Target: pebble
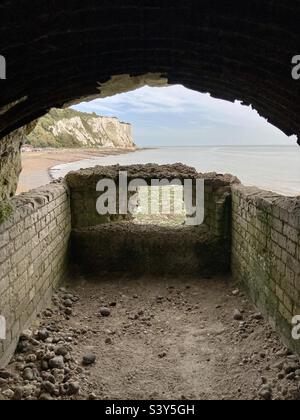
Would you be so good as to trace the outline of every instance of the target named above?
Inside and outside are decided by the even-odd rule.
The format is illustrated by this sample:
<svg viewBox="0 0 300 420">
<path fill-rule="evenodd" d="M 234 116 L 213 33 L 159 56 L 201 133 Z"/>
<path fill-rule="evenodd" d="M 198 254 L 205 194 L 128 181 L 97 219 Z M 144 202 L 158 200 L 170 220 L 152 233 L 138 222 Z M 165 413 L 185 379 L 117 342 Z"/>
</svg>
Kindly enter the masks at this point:
<svg viewBox="0 0 300 420">
<path fill-rule="evenodd" d="M 45 341 L 49 336 L 49 332 L 45 329 L 41 330 L 39 330 L 37 334 L 37 340 L 41 341 Z"/>
<path fill-rule="evenodd" d="M 72 300 L 70 299 L 68 299 L 64 301 L 64 306 L 67 308 L 72 308 L 73 304 Z"/>
<path fill-rule="evenodd" d="M 286 376 L 287 380 L 294 380 L 296 375 L 295 376 L 295 372 L 292 372 L 290 373 Z"/>
<path fill-rule="evenodd" d="M 2 394 L 7 398 L 11 399 L 13 398 L 15 393 L 10 389 L 8 389 L 2 392 Z"/>
<path fill-rule="evenodd" d="M 29 381 L 33 381 L 34 377 L 34 374 L 31 368 L 25 368 L 23 372 L 23 379 Z"/>
<path fill-rule="evenodd" d="M 46 381 L 42 383 L 42 388 L 48 393 L 52 395 L 54 395 L 56 393 L 56 389 L 55 385 L 51 382 L 50 381 Z"/>
<path fill-rule="evenodd" d="M 111 312 L 109 308 L 103 307 L 101 307 L 99 312 L 102 317 L 107 317 L 111 315 Z"/>
<path fill-rule="evenodd" d="M 286 375 L 289 375 L 291 373 L 295 373 L 296 369 L 297 371 L 299 366 L 295 364 L 289 364 L 285 366 L 284 371 Z"/>
<path fill-rule="evenodd" d="M 271 399 L 272 401 L 272 391 L 270 387 L 271 386 L 265 386 L 259 391 L 259 395 L 262 399 L 270 401 Z"/>
<path fill-rule="evenodd" d="M 88 366 L 94 364 L 96 361 L 96 356 L 93 354 L 88 354 L 84 356 L 82 360 L 82 364 L 86 366 Z"/>
<path fill-rule="evenodd" d="M 63 356 L 63 357 L 67 356 L 69 352 L 68 347 L 64 346 L 60 346 L 62 347 L 58 347 L 55 351 L 55 354 L 58 356 Z"/>
<path fill-rule="evenodd" d="M 67 387 L 67 394 L 71 396 L 72 395 L 76 395 L 78 394 L 80 390 L 80 386 L 78 382 L 73 382 L 73 381 L 65 384 Z"/>
<path fill-rule="evenodd" d="M 70 308 L 66 308 L 65 311 L 64 311 L 67 316 L 71 316 L 73 314 L 73 310 Z"/>
<path fill-rule="evenodd" d="M 50 394 L 46 393 L 42 393 L 39 398 L 39 400 L 49 401 L 53 400 L 53 399 Z"/>
<path fill-rule="evenodd" d="M 161 353 L 157 356 L 161 359 L 165 358 L 167 355 L 167 353 L 165 352 L 163 352 Z"/>
<path fill-rule="evenodd" d="M 0 371 L 0 378 L 3 379 L 9 379 L 13 377 L 12 373 L 9 372 L 5 370 L 1 370 L 3 371 Z"/>
<path fill-rule="evenodd" d="M 64 360 L 63 356 L 58 356 L 49 360 L 49 367 L 52 369 L 64 369 Z"/>
<path fill-rule="evenodd" d="M 300 377 L 300 369 L 298 369 L 295 371 L 295 375 L 298 377 Z"/>
<path fill-rule="evenodd" d="M 241 321 L 243 320 L 243 316 L 241 312 L 237 309 L 234 311 L 233 318 L 233 319 L 237 321 Z"/>
<path fill-rule="evenodd" d="M 25 330 L 25 332 L 24 330 L 20 336 L 20 340 L 23 341 L 27 341 L 31 340 L 32 336 L 33 336 L 33 332 L 30 330 Z"/>
</svg>

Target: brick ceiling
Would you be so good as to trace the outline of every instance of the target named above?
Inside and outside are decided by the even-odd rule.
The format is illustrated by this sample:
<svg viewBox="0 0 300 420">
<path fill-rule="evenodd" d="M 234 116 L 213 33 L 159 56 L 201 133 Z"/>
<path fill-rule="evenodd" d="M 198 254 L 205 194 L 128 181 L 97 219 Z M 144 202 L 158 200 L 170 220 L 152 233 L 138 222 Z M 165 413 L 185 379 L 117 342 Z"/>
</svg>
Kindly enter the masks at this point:
<svg viewBox="0 0 300 420">
<path fill-rule="evenodd" d="M 139 75 L 150 73 L 162 73 L 172 84 L 177 83 L 202 92 L 210 92 L 213 96 L 231 101 L 237 99 L 251 105 L 263 116 L 288 135 L 296 134 L 300 139 L 300 83 L 291 78 L 292 57 L 300 53 L 300 0 L 187 0 L 179 2 L 170 0 L 1 0 L 0 5 L 0 54 L 6 57 L 7 65 L 7 81 L 0 80 L 0 137 L 38 117 L 52 107 L 59 107 L 68 102 L 96 94 L 98 85 L 107 81 L 113 76 L 122 74 Z M 7 106 L 18 101 L 16 106 Z"/>
</svg>

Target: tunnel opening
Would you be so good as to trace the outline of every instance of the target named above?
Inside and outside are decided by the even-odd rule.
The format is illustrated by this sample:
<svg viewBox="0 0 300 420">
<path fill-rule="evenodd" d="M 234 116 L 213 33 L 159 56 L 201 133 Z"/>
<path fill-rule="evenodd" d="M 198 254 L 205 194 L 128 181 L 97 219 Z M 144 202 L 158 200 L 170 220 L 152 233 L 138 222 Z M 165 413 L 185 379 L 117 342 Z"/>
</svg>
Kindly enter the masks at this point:
<svg viewBox="0 0 300 420">
<path fill-rule="evenodd" d="M 300 211 L 299 195 L 285 196 L 242 184 L 235 178 L 161 161 L 150 170 L 159 177 L 173 173 L 204 180 L 204 223 L 195 227 L 161 225 L 161 219 L 149 224 L 139 204 L 145 191 L 140 190 L 133 216 L 117 212 L 111 216 L 97 212 L 95 205 L 99 197 L 96 185 L 100 178 L 116 179 L 120 169 L 148 178 L 149 166 L 127 165 L 91 168 L 76 171 L 46 186 L 15 196 L 20 170 L 20 147 L 39 119 L 53 108 L 63 109 L 87 99 L 103 98 L 144 86 L 183 85 L 198 92 L 208 92 L 213 97 L 252 106 L 262 116 L 289 136 L 300 137 L 299 106 L 300 89 L 298 56 L 300 3 L 294 0 L 287 3 L 255 0 L 249 5 L 233 0 L 174 3 L 170 0 L 162 2 L 126 2 L 120 0 L 77 2 L 41 1 L 38 7 L 11 0 L 0 5 L 0 73 L 1 85 L 0 110 L 0 395 L 7 399 L 95 399 L 99 398 L 200 399 L 226 398 L 299 399 L 299 358 L 300 351 L 297 330 L 299 307 L 299 247 Z M 40 313 L 39 331 L 24 329 L 33 324 Z M 76 263 L 81 269 L 70 274 L 70 265 Z M 102 369 L 91 370 L 100 359 Z M 10 360 L 12 372 L 3 369 Z M 282 164 L 273 156 L 274 167 Z M 62 287 L 66 278 L 73 282 Z M 257 162 L 262 151 L 257 147 Z M 246 296 L 250 297 L 256 307 L 249 303 Z M 280 377 L 287 389 L 277 382 Z M 276 331 L 267 326 L 267 319 Z"/>
</svg>

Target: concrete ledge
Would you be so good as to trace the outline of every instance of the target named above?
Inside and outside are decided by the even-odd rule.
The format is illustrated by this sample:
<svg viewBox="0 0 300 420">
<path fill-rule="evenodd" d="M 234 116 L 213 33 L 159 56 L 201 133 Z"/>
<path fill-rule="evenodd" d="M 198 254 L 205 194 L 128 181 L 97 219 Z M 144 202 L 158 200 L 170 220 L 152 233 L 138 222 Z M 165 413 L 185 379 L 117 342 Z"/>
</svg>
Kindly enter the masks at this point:
<svg viewBox="0 0 300 420">
<path fill-rule="evenodd" d="M 207 275 L 226 272 L 230 270 L 230 247 L 221 240 L 210 234 L 205 226 L 195 228 L 185 227 L 172 228 L 149 225 L 136 225 L 124 222 L 125 223 L 112 223 L 90 228 L 73 230 L 72 237 L 72 252 L 73 260 L 88 272 L 93 273 L 101 271 L 129 272 L 140 275 L 145 273 L 158 274 L 194 274 Z"/>
</svg>

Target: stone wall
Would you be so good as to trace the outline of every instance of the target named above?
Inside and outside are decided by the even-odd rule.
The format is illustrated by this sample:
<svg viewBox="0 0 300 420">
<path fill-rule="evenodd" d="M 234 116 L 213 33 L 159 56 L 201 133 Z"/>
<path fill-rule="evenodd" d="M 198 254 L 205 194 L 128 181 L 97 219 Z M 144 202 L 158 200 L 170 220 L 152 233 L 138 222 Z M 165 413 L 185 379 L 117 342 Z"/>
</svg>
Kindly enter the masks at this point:
<svg viewBox="0 0 300 420">
<path fill-rule="evenodd" d="M 284 340 L 289 347 L 300 353 L 300 342 L 292 339 L 292 317 L 300 314 L 300 198 L 288 198 L 254 188 L 249 188 L 236 184 L 232 188 L 233 193 L 232 232 L 232 268 L 234 279 L 244 286 L 255 303 L 269 319 L 272 324 L 282 336 Z"/>
<path fill-rule="evenodd" d="M 159 165 L 149 164 L 125 167 L 117 166 L 91 168 L 70 173 L 66 178 L 71 194 L 72 222 L 73 231 L 72 238 L 72 255 L 78 264 L 90 272 L 109 271 L 123 271 L 136 273 L 167 274 L 185 273 L 203 275 L 229 271 L 230 265 L 230 258 L 231 184 L 239 181 L 230 175 L 200 174 L 194 169 L 181 164 L 169 165 Z M 138 179 L 146 182 L 149 187 L 152 180 L 183 181 L 188 179 L 194 181 L 198 179 L 204 180 L 205 204 L 205 213 L 204 222 L 201 226 L 187 227 L 189 226 L 166 227 L 150 225 L 137 226 L 133 224 L 131 216 L 118 214 L 101 216 L 97 213 L 96 206 L 97 199 L 102 193 L 97 191 L 96 187 L 98 182 L 103 179 L 113 180 L 115 185 L 119 186 L 119 173 L 127 171 L 127 182 Z"/>
<path fill-rule="evenodd" d="M 19 335 L 34 318 L 47 304 L 51 298 L 53 288 L 64 278 L 67 269 L 69 236 L 71 228 L 69 196 L 68 189 L 65 183 L 56 183 L 19 196 L 8 201 L 11 210 L 9 219 L 0 225 L 0 315 L 6 318 L 7 339 L 0 342 L 0 367 L 6 363 L 15 349 Z"/>
<path fill-rule="evenodd" d="M 205 223 L 214 235 L 230 238 L 230 230 L 231 194 L 231 185 L 240 181 L 237 178 L 230 175 L 218 175 L 215 173 L 210 173 L 204 174 L 198 173 L 195 169 L 182 164 L 164 165 L 148 164 L 146 165 L 141 165 L 121 166 L 117 165 L 104 167 L 100 166 L 95 167 L 72 172 L 67 175 L 66 180 L 70 189 L 72 214 L 72 224 L 73 228 L 79 228 L 95 226 L 104 223 L 126 220 L 128 221 L 132 219 L 129 215 L 98 215 L 96 208 L 96 202 L 101 193 L 97 191 L 97 183 L 103 179 L 110 179 L 114 181 L 116 185 L 119 185 L 119 173 L 126 171 L 127 175 L 128 184 L 133 180 L 138 179 L 145 180 L 150 187 L 152 179 L 164 180 L 171 181 L 177 179 L 181 181 L 188 179 L 195 181 L 197 179 L 204 179 L 205 185 Z"/>
</svg>

